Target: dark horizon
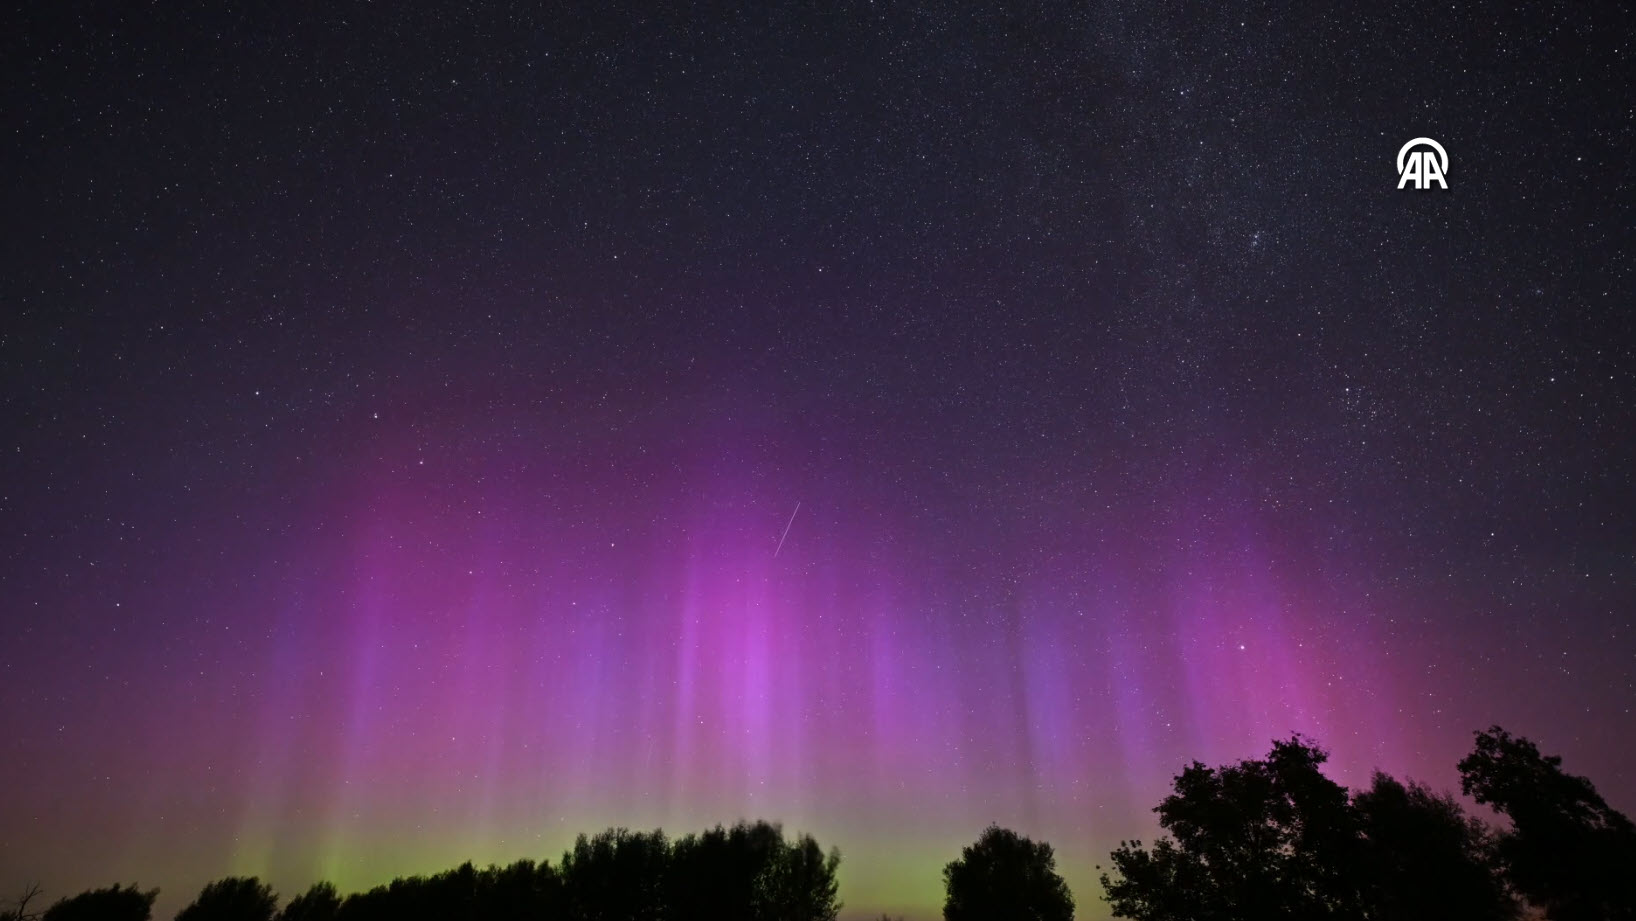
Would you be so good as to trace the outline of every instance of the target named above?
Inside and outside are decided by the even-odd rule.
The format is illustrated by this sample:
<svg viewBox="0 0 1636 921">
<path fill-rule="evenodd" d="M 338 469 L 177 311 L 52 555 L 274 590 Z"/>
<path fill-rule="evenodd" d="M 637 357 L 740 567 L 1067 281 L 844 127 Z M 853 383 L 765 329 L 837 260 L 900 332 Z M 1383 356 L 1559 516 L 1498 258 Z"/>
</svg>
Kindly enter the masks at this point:
<svg viewBox="0 0 1636 921">
<path fill-rule="evenodd" d="M 1086 893 L 1119 841 L 1156 835 L 1155 805 L 1187 763 L 1230 764 L 1295 733 L 1324 742 L 1329 776 L 1356 791 L 1377 771 L 1452 791 L 1473 730 L 1498 723 L 1560 756 L 1624 814 L 1636 813 L 1636 437 L 1632 82 L 1627 28 L 1603 7 L 1317 9 L 1296 4 L 1210 9 L 1116 2 L 1025 6 L 856 3 L 697 11 L 422 4 L 298 11 L 18 8 L 0 40 L 7 243 L 0 260 L 0 896 L 35 878 L 59 894 L 129 880 L 162 888 L 160 910 L 214 878 L 254 874 L 284 893 L 324 878 L 349 891 L 403 874 L 561 853 L 576 833 L 609 827 L 694 829 L 763 816 L 844 848 L 847 914 L 936 916 L 943 864 L 991 823 L 1052 844 L 1070 888 Z"/>
<path fill-rule="evenodd" d="M 1458 765 L 1461 793 L 1502 820 L 1496 825 L 1476 816 L 1453 794 L 1375 772 L 1366 788 L 1349 790 L 1326 775 L 1327 751 L 1300 735 L 1273 741 L 1268 755 L 1211 767 L 1194 760 L 1173 778 L 1173 792 L 1153 809 L 1163 833 L 1149 845 L 1123 840 L 1096 869 L 1105 910 L 1132 921 L 1196 921 L 1214 918 L 1288 918 L 1306 921 L 1363 921 L 1382 918 L 1435 921 L 1632 921 L 1636 914 L 1627 874 L 1636 860 L 1636 823 L 1606 803 L 1591 780 L 1568 770 L 1532 741 L 1496 726 L 1474 733 L 1472 750 Z M 789 835 L 778 822 L 742 821 L 682 835 L 618 828 L 578 837 L 558 861 L 526 859 L 480 867 L 469 861 L 430 875 L 408 875 L 350 894 L 323 880 L 287 898 L 254 875 L 210 881 L 175 917 L 175 921 L 829 921 L 841 919 L 842 853 L 804 833 Z M 1051 844 L 992 824 L 943 868 L 942 921 L 1071 921 L 1086 904 L 1068 883 Z M 150 921 L 161 890 L 132 883 L 49 899 L 38 884 L 28 885 L 0 912 L 0 921 Z"/>
</svg>

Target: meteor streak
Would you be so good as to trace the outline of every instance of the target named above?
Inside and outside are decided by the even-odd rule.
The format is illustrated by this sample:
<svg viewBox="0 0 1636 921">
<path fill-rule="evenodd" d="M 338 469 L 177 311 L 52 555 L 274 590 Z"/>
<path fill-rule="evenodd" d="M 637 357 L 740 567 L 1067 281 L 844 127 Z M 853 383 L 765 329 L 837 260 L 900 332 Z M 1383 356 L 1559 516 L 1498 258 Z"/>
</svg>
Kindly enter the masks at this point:
<svg viewBox="0 0 1636 921">
<path fill-rule="evenodd" d="M 774 554 L 775 560 L 793 524 L 794 519 L 800 508 L 800 502 L 798 501 L 792 514 L 780 538 Z"/>
</svg>

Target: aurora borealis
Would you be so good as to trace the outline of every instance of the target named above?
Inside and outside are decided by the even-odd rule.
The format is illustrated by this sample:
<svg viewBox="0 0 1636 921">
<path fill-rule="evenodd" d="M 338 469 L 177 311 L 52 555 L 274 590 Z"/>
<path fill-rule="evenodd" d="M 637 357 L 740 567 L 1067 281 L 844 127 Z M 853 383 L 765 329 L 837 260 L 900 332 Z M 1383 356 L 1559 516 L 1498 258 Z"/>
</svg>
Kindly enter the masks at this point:
<svg viewBox="0 0 1636 921">
<path fill-rule="evenodd" d="M 1472 730 L 1499 722 L 1561 755 L 1627 814 L 1636 808 L 1630 730 L 1636 694 L 1636 386 L 1629 250 L 1630 121 L 1614 30 L 1551 8 L 1511 13 L 1208 11 L 1121 2 L 1009 11 L 864 4 L 681 16 L 605 6 L 550 15 L 414 4 L 315 13 L 29 12 L 4 41 L 8 224 L 0 352 L 0 888 L 38 879 L 53 896 L 118 881 L 161 887 L 160 918 L 222 874 L 259 874 L 287 896 L 322 878 L 349 890 L 461 863 L 558 856 L 576 833 L 620 825 L 677 832 L 761 817 L 840 848 L 843 918 L 938 916 L 941 867 L 991 821 L 1053 843 L 1084 918 L 1106 917 L 1094 868 L 1121 839 L 1154 837 L 1153 808 L 1184 764 L 1252 757 L 1294 731 L 1323 743 L 1341 783 L 1364 783 L 1375 768 L 1451 790 Z M 1398 191 L 1392 157 L 1416 135 L 1449 147 L 1449 193 Z"/>
</svg>

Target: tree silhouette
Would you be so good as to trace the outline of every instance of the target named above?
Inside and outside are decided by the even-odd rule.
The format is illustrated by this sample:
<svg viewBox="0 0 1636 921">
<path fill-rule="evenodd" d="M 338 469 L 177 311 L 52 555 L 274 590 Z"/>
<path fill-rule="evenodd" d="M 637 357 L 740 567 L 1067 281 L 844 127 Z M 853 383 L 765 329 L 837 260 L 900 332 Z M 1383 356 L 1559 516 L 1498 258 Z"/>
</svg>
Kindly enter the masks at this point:
<svg viewBox="0 0 1636 921">
<path fill-rule="evenodd" d="M 1496 851 L 1508 882 L 1527 900 L 1545 909 L 1552 921 L 1631 921 L 1636 918 L 1636 829 L 1627 817 L 1607 805 L 1588 779 L 1561 771 L 1559 756 L 1543 756 L 1532 741 L 1512 736 L 1498 725 L 1477 733 L 1474 752 L 1459 763 L 1462 791 L 1510 818 L 1512 828 L 1499 834 Z"/>
<path fill-rule="evenodd" d="M 493 866 L 479 870 L 469 863 L 430 877 L 415 876 L 395 879 L 390 884 L 345 898 L 334 917 L 340 921 L 520 921 L 524 919 L 558 919 L 565 916 L 561 879 L 548 863 L 523 860 L 503 868 Z"/>
<path fill-rule="evenodd" d="M 480 888 L 479 908 L 481 916 L 489 921 L 527 921 L 531 919 L 552 919 L 562 917 L 564 901 L 562 879 L 547 861 L 522 860 L 503 868 L 491 868 L 484 872 Z"/>
<path fill-rule="evenodd" d="M 272 921 L 277 908 L 277 899 L 272 890 L 254 877 L 229 877 L 206 885 L 194 902 L 183 909 L 176 917 L 176 921 Z"/>
<path fill-rule="evenodd" d="M 454 921 L 478 918 L 479 873 L 469 860 L 460 866 L 435 875 L 419 884 L 418 910 L 422 917 L 447 919 Z"/>
<path fill-rule="evenodd" d="M 1150 852 L 1137 841 L 1123 843 L 1111 856 L 1118 878 L 1101 877 L 1115 915 L 1152 921 L 1204 918 L 1244 918 L 1310 921 L 1361 917 L 1360 893 L 1348 873 L 1362 855 L 1357 815 L 1349 807 L 1346 790 L 1320 773 L 1327 754 L 1299 737 L 1275 743 L 1269 757 L 1213 769 L 1195 761 L 1175 779 L 1174 792 L 1156 808 L 1161 826 L 1174 837 L 1160 840 Z"/>
<path fill-rule="evenodd" d="M 663 832 L 641 833 L 619 828 L 606 831 L 592 838 L 580 835 L 571 850 L 563 855 L 561 871 L 566 891 L 569 918 L 576 921 L 660 921 L 664 914 L 663 888 L 670 850 Z"/>
<path fill-rule="evenodd" d="M 149 921 L 153 904 L 159 893 L 158 888 L 143 892 L 134 885 L 123 887 L 117 884 L 109 888 L 92 890 L 61 899 L 50 907 L 42 916 L 43 921 Z"/>
<path fill-rule="evenodd" d="M 943 915 L 947 921 L 1072 921 L 1074 903 L 1066 882 L 1056 873 L 1054 852 L 1049 844 L 1034 842 L 1007 829 L 990 825 L 976 843 L 964 849 L 960 858 L 948 864 L 943 871 L 946 893 Z"/>
<path fill-rule="evenodd" d="M 1371 919 L 1423 919 L 1441 921 L 1503 921 L 1517 916 L 1518 908 L 1491 860 L 1492 836 L 1481 822 L 1467 816 L 1452 796 L 1434 794 L 1422 785 L 1402 783 L 1377 771 L 1370 789 L 1353 797 L 1365 841 L 1365 861 L 1359 866 Z"/>
<path fill-rule="evenodd" d="M 673 844 L 666 880 L 666 901 L 674 921 L 750 921 L 758 917 L 763 879 L 769 875 L 783 847 L 782 831 L 776 826 L 761 821 L 753 825 L 741 821 L 728 831 L 718 826 L 701 834 L 684 836 Z"/>
<path fill-rule="evenodd" d="M 416 911 L 418 887 L 424 880 L 413 878 L 413 888 L 405 886 L 406 881 L 400 877 L 388 885 L 375 887 L 365 892 L 349 894 L 343 901 L 338 913 L 339 921 L 384 921 L 389 918 L 395 921 L 411 921 L 418 916 Z"/>
<path fill-rule="evenodd" d="M 13 907 L 5 911 L 0 911 L 0 921 L 36 921 L 41 913 L 37 911 L 31 911 L 29 906 L 42 892 L 41 886 L 37 883 L 29 883 L 13 901 Z"/>
<path fill-rule="evenodd" d="M 795 844 L 781 846 L 778 858 L 762 878 L 758 887 L 757 921 L 834 921 L 839 911 L 837 872 L 840 861 L 839 851 L 833 849 L 826 855 L 812 837 L 803 835 Z"/>
<path fill-rule="evenodd" d="M 839 852 L 824 853 L 809 835 L 787 843 L 778 824 L 741 822 L 729 830 L 720 827 L 670 843 L 662 832 L 643 833 L 614 828 L 592 837 L 580 836 L 557 870 L 547 862 L 520 861 L 504 868 L 478 869 L 469 864 L 429 877 L 406 877 L 340 901 L 339 910 L 310 917 L 340 921 L 692 921 L 833 921 L 838 911 L 836 875 Z M 323 912 L 334 908 L 333 889 L 317 886 L 310 894 L 291 903 L 281 921 L 295 921 L 309 900 Z"/>
<path fill-rule="evenodd" d="M 672 845 L 664 895 L 670 921 L 832 921 L 838 912 L 836 873 L 840 858 L 838 852 L 824 853 L 813 838 L 803 835 L 793 844 L 787 842 L 778 824 L 740 822 L 728 831 L 719 826 L 700 835 L 688 835 Z"/>
<path fill-rule="evenodd" d="M 229 878 L 210 883 L 176 918 L 181 921 L 334 921 L 705 921 L 835 921 L 840 907 L 837 894 L 838 851 L 824 852 L 810 834 L 787 840 L 778 824 L 741 822 L 730 829 L 717 828 L 671 843 L 661 831 L 645 833 L 612 828 L 591 838 L 581 835 L 563 858 L 560 870 L 546 861 L 521 860 L 504 867 L 477 868 L 470 862 L 435 875 L 400 877 L 383 886 L 342 897 L 330 882 L 316 883 L 278 912 L 275 893 L 256 878 Z M 63 899 L 42 915 L 35 906 L 40 889 L 33 885 L 15 901 L 13 910 L 0 911 L 2 921 L 148 921 L 158 891 L 116 886 Z"/>
<path fill-rule="evenodd" d="M 1224 921 L 1228 919 L 1370 921 L 1501 921 L 1516 917 L 1517 906 L 1493 867 L 1491 834 L 1453 799 L 1376 772 L 1370 788 L 1353 796 L 1320 772 L 1328 756 L 1318 747 L 1296 737 L 1274 743 L 1269 757 L 1212 769 L 1196 762 L 1175 779 L 1174 792 L 1155 809 L 1169 835 L 1147 850 L 1140 842 L 1123 842 L 1111 856 L 1118 877 L 1101 876 L 1114 915 L 1145 921 Z"/>
<path fill-rule="evenodd" d="M 291 900 L 278 916 L 279 921 L 333 921 L 339 915 L 341 900 L 334 885 L 327 882 L 320 882 L 313 885 L 304 893 Z"/>
</svg>

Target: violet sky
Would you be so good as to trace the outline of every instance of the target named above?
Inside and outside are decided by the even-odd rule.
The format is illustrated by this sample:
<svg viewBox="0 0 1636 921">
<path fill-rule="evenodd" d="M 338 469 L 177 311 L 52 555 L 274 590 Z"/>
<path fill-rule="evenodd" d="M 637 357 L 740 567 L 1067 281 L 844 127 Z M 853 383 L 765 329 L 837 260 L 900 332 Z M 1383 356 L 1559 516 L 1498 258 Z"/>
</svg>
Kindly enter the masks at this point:
<svg viewBox="0 0 1636 921">
<path fill-rule="evenodd" d="M 542 12 L 418 3 L 187 14 L 171 8 L 15 11 L 1 52 L 7 239 L 0 260 L 0 895 L 38 879 L 52 897 L 119 881 L 162 887 L 161 918 L 225 873 L 259 874 L 288 896 L 323 878 L 350 890 L 457 864 L 558 856 L 576 833 L 623 825 L 680 833 L 743 817 L 779 820 L 841 849 L 845 917 L 938 916 L 942 866 L 992 821 L 1052 842 L 1086 919 L 1106 916 L 1094 868 L 1122 838 L 1155 836 L 1152 810 L 1186 762 L 1251 758 L 1296 731 L 1331 750 L 1333 777 L 1357 785 L 1375 768 L 1451 790 L 1473 731 L 1497 722 L 1561 755 L 1625 812 L 1636 811 L 1636 468 L 1629 42 L 1585 7 L 1426 13 L 1421 5 L 1212 7 L 1116 2 L 1027 6 L 856 3 L 687 14 L 604 4 Z M 1396 149 L 1418 135 L 1449 148 L 1449 192 L 1397 190 Z"/>
</svg>

